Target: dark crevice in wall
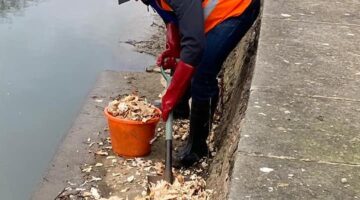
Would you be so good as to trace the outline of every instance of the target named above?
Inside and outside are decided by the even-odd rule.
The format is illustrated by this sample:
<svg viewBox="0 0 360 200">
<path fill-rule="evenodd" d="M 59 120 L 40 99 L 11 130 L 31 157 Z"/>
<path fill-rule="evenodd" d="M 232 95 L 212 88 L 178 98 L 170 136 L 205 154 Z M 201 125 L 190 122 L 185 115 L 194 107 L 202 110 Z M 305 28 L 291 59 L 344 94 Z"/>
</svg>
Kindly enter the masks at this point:
<svg viewBox="0 0 360 200">
<path fill-rule="evenodd" d="M 218 113 L 220 116 L 220 124 L 215 131 L 215 146 L 218 150 L 216 156 L 214 157 L 209 169 L 209 176 L 207 179 L 208 187 L 216 191 L 214 199 L 226 199 L 227 197 L 230 180 L 234 162 L 234 155 L 237 149 L 240 138 L 240 130 L 243 117 L 244 118 L 250 93 L 251 82 L 255 65 L 261 21 L 261 13 L 253 26 L 233 51 L 224 64 L 222 72 L 220 76 L 221 94 L 221 99 L 218 108 Z"/>
</svg>

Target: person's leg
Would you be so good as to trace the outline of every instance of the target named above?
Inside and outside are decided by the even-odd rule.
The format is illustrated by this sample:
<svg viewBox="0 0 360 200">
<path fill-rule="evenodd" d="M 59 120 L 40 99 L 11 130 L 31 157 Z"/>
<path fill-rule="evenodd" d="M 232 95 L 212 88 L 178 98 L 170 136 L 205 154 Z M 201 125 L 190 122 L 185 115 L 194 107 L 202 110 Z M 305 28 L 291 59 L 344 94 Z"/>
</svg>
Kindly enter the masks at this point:
<svg viewBox="0 0 360 200">
<path fill-rule="evenodd" d="M 202 157 L 208 155 L 208 150 L 206 142 L 211 126 L 212 117 L 217 104 L 219 92 L 217 77 L 223 63 L 229 54 L 253 24 L 259 12 L 260 5 L 258 0 L 254 0 L 250 8 L 240 16 L 226 20 L 217 26 L 206 35 L 206 45 L 202 61 L 199 66 L 196 67 L 196 72 L 193 79 L 191 87 L 192 101 L 190 119 L 190 130 L 189 137 L 185 146 L 177 156 L 175 163 L 176 167 L 183 166 L 188 167 L 199 160 Z"/>
<path fill-rule="evenodd" d="M 191 87 L 189 87 L 186 91 L 185 93 L 179 102 L 175 107 L 173 111 L 173 118 L 176 119 L 188 119 L 190 114 L 190 110 L 189 101 L 191 97 Z"/>
</svg>

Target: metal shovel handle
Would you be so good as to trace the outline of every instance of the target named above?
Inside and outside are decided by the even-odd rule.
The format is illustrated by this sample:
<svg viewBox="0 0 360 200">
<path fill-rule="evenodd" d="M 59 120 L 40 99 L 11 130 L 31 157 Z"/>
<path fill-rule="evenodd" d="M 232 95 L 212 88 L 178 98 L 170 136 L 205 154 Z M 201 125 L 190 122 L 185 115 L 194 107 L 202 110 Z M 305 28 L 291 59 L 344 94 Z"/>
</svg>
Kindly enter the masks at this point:
<svg viewBox="0 0 360 200">
<path fill-rule="evenodd" d="M 166 140 L 171 140 L 172 138 L 172 131 L 173 133 L 172 126 L 173 119 L 173 115 L 172 111 L 169 115 L 169 116 L 166 122 Z M 167 88 L 170 84 L 171 82 L 171 78 L 172 79 L 170 75 L 166 74 L 165 70 L 161 67 L 161 73 L 163 77 L 166 80 L 167 84 Z"/>
<path fill-rule="evenodd" d="M 164 177 L 167 182 L 171 183 L 173 182 L 172 165 L 172 138 L 173 126 L 172 128 L 173 120 L 173 113 L 171 112 L 166 122 L 166 151 L 165 164 Z M 168 88 L 171 82 L 171 76 L 167 74 L 166 74 L 165 70 L 161 67 L 161 73 L 167 83 L 167 86 Z"/>
</svg>

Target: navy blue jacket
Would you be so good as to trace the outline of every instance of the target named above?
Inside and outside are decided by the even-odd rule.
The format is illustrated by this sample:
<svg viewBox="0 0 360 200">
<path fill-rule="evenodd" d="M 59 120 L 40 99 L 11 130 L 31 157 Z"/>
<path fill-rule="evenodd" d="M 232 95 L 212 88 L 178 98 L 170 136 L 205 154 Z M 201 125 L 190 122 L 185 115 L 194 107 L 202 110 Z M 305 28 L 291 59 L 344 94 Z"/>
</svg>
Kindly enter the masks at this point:
<svg viewBox="0 0 360 200">
<path fill-rule="evenodd" d="M 202 4 L 202 0 L 166 0 L 173 10 L 173 12 L 169 12 L 164 10 L 160 8 L 156 0 L 150 0 L 150 6 L 158 13 L 165 23 L 176 23 L 179 28 L 181 39 L 181 48 L 180 59 L 186 63 L 191 65 L 195 67 L 200 63 L 204 49 L 205 45 L 204 20 Z"/>
</svg>

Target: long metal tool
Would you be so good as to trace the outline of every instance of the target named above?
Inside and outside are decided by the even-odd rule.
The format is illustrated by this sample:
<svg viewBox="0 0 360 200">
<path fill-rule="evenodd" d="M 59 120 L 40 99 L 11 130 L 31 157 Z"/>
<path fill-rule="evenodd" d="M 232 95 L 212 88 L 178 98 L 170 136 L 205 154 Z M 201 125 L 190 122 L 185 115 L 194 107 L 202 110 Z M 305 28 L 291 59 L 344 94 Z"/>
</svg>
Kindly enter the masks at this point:
<svg viewBox="0 0 360 200">
<path fill-rule="evenodd" d="M 170 183 L 174 182 L 173 181 L 172 164 L 172 145 L 173 121 L 173 113 L 171 112 L 166 122 L 166 148 L 165 173 L 164 171 L 165 180 Z M 171 81 L 171 76 L 166 74 L 163 68 L 161 68 L 161 72 L 163 76 L 167 83 L 167 87 L 170 85 Z"/>
<path fill-rule="evenodd" d="M 170 183 L 172 183 L 174 178 L 173 179 L 172 166 L 172 140 L 173 126 L 172 128 L 173 122 L 173 113 L 171 112 L 166 122 L 166 146 L 165 163 L 165 167 L 164 176 L 150 176 L 148 177 L 148 181 L 156 184 L 156 182 L 160 180 L 164 180 Z M 170 75 L 166 74 L 165 70 L 161 67 L 161 73 L 167 83 L 167 88 L 170 84 L 172 79 Z"/>
</svg>

